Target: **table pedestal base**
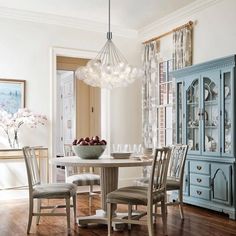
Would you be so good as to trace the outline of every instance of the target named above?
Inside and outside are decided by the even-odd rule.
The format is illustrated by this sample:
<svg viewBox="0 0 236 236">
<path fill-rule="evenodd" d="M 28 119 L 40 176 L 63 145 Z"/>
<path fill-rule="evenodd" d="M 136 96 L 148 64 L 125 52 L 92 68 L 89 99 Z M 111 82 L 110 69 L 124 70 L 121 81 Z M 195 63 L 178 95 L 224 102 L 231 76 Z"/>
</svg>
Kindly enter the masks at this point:
<svg viewBox="0 0 236 236">
<path fill-rule="evenodd" d="M 106 200 L 107 194 L 117 189 L 118 185 L 118 167 L 114 166 L 116 167 L 111 167 L 101 168 L 101 210 L 96 210 L 96 214 L 94 215 L 89 216 L 81 217 L 78 218 L 78 225 L 81 227 L 85 227 L 89 224 L 107 224 L 107 205 Z M 112 222 L 113 230 L 118 231 L 123 230 L 125 226 L 125 224 L 121 222 L 122 223 L 116 222 Z M 137 220 L 138 219 L 144 215 L 139 213 L 141 212 L 134 212 L 133 211 L 132 218 Z M 128 213 L 118 213 L 117 216 L 119 218 L 128 218 Z M 112 210 L 112 214 L 116 215 L 116 204 L 111 204 L 113 205 Z"/>
<path fill-rule="evenodd" d="M 96 210 L 96 214 L 95 215 L 80 217 L 78 219 L 78 223 L 79 227 L 86 227 L 90 224 L 107 224 L 107 217 L 105 212 L 103 211 L 105 210 Z M 120 222 L 113 222 L 112 225 L 114 231 L 120 231 L 124 229 L 125 225 L 125 223 Z M 132 215 L 132 219 L 138 220 L 139 219 L 143 216 L 144 216 L 143 212 L 133 212 Z M 119 218 L 128 218 L 128 213 L 117 213 L 116 217 Z"/>
</svg>

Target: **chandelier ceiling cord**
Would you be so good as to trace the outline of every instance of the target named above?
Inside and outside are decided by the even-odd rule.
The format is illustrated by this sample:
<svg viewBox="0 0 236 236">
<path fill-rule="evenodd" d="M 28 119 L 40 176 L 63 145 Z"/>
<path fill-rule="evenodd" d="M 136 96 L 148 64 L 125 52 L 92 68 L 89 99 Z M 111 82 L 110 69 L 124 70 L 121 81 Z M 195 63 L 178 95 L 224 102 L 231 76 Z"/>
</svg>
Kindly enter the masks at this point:
<svg viewBox="0 0 236 236">
<path fill-rule="evenodd" d="M 142 70 L 134 67 L 130 66 L 125 58 L 119 50 L 115 45 L 112 40 L 112 33 L 110 29 L 110 0 L 108 0 L 108 25 L 107 40 L 104 46 L 98 54 L 95 59 L 89 61 L 86 66 L 80 67 L 76 70 L 76 77 L 81 80 L 82 80 L 87 84 L 96 87 L 111 89 L 116 87 L 120 87 L 127 86 L 142 75 Z"/>
</svg>

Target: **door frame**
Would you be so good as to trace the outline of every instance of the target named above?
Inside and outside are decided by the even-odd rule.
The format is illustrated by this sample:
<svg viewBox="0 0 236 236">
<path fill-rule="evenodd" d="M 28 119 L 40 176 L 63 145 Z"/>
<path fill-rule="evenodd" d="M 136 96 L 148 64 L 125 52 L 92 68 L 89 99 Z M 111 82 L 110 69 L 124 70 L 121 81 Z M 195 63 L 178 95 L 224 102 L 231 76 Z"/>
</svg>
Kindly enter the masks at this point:
<svg viewBox="0 0 236 236">
<path fill-rule="evenodd" d="M 49 158 L 56 158 L 56 124 L 57 120 L 56 116 L 57 112 L 57 76 L 56 72 L 57 68 L 56 64 L 57 56 L 73 57 L 80 58 L 88 59 L 95 58 L 98 52 L 99 51 L 81 50 L 69 48 L 57 47 L 51 47 L 50 52 L 50 110 L 50 122 L 51 120 L 49 139 Z M 107 147 L 106 152 L 110 154 L 110 91 L 106 89 L 101 89 L 101 137 L 107 140 Z M 55 181 L 55 173 L 54 169 L 52 165 L 50 165 L 49 174 L 50 172 L 50 181 Z"/>
</svg>

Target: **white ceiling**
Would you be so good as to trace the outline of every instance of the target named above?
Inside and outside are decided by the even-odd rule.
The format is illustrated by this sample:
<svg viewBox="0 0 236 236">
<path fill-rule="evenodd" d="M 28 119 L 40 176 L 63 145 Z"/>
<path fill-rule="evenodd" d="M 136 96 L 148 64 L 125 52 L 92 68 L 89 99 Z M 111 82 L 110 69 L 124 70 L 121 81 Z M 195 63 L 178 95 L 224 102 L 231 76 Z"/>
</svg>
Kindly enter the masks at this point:
<svg viewBox="0 0 236 236">
<path fill-rule="evenodd" d="M 111 0 L 111 24 L 131 29 L 137 30 L 191 3 L 198 0 Z M 54 14 L 62 16 L 74 17 L 79 19 L 93 21 L 101 23 L 108 23 L 108 0 L 0 0 L 0 7 L 5 7 L 36 12 Z"/>
</svg>

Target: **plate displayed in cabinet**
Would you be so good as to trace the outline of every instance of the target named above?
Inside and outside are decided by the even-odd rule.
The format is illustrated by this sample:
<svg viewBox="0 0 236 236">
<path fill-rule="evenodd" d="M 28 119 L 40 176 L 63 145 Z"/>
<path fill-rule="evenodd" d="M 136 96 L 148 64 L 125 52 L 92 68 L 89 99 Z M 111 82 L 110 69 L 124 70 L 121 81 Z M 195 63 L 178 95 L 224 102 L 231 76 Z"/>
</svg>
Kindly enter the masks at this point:
<svg viewBox="0 0 236 236">
<path fill-rule="evenodd" d="M 218 91 L 216 86 L 215 85 L 212 89 L 212 93 L 215 95 L 218 95 Z"/>
<path fill-rule="evenodd" d="M 205 89 L 205 102 L 208 98 L 209 95 L 209 91 L 206 87 Z"/>
<path fill-rule="evenodd" d="M 227 86 L 225 86 L 224 91 L 225 89 L 224 93 L 225 91 L 225 98 L 227 98 L 229 94 L 230 90 L 231 89 Z"/>
<path fill-rule="evenodd" d="M 217 144 L 215 140 L 210 140 L 212 141 L 209 141 L 207 145 L 208 151 L 215 152 L 217 148 Z"/>
<path fill-rule="evenodd" d="M 207 147 L 208 146 L 209 140 L 208 136 L 205 135 L 205 147 Z"/>
</svg>

